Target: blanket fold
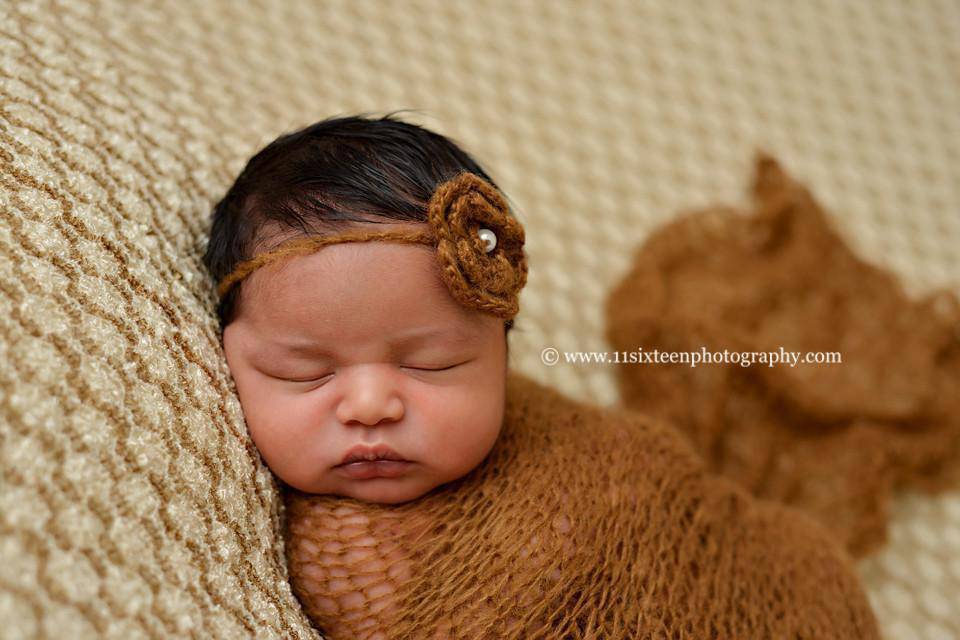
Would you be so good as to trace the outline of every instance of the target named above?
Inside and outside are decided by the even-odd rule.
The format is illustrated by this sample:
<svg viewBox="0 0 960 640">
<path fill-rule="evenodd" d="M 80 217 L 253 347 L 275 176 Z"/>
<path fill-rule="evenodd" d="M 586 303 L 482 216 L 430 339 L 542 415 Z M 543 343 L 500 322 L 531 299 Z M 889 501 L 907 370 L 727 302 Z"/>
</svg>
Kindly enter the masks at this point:
<svg viewBox="0 0 960 640">
<path fill-rule="evenodd" d="M 735 480 L 755 495 L 801 508 L 826 525 L 856 558 L 874 551 L 885 542 L 889 495 L 895 487 L 904 486 L 934 492 L 958 486 L 960 463 L 960 300 L 950 291 L 936 291 L 920 299 L 911 299 L 893 275 L 858 258 L 844 241 L 809 190 L 791 177 L 771 155 L 757 153 L 751 212 L 719 206 L 688 212 L 654 231 L 637 250 L 630 268 L 606 301 L 607 341 L 618 351 L 767 353 L 840 354 L 837 363 L 701 363 L 695 368 L 686 363 L 618 366 L 616 373 L 624 406 L 665 419 L 685 433 L 712 471 Z"/>
</svg>

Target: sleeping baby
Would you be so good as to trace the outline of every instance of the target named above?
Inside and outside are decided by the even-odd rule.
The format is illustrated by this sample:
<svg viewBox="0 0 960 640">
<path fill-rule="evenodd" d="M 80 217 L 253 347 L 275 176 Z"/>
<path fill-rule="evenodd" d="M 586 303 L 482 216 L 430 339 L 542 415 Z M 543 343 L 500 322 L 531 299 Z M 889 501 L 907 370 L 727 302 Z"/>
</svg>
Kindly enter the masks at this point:
<svg viewBox="0 0 960 640">
<path fill-rule="evenodd" d="M 279 138 L 253 157 L 215 209 L 205 263 L 218 284 L 223 345 L 251 438 L 281 485 L 286 506 L 284 531 L 291 583 L 307 614 L 327 638 L 603 638 L 878 637 L 872 614 L 849 559 L 821 527 L 798 512 L 751 498 L 735 484 L 709 475 L 677 431 L 647 418 L 577 403 L 508 369 L 508 339 L 527 274 L 523 229 L 496 184 L 471 157 L 446 137 L 390 117 L 351 117 L 332 118 Z"/>
</svg>

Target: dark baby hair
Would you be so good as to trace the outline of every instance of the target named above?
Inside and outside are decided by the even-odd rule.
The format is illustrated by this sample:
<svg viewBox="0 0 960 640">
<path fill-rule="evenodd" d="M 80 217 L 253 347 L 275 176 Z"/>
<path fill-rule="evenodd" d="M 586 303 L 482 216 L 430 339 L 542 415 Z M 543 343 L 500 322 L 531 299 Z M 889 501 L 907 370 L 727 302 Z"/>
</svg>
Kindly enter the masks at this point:
<svg viewBox="0 0 960 640">
<path fill-rule="evenodd" d="M 213 208 L 209 241 L 203 261 L 216 283 L 233 271 L 237 264 L 251 257 L 266 235 L 310 235 L 320 230 L 333 230 L 351 222 L 427 222 L 427 206 L 437 185 L 465 170 L 477 174 L 499 190 L 496 184 L 475 160 L 450 139 L 421 127 L 391 117 L 396 111 L 379 118 L 369 118 L 364 114 L 328 118 L 299 130 L 279 136 L 250 159 L 228 192 Z M 235 318 L 243 282 L 229 290 L 217 307 L 221 330 Z M 512 326 L 512 319 L 505 322 L 506 333 Z"/>
</svg>

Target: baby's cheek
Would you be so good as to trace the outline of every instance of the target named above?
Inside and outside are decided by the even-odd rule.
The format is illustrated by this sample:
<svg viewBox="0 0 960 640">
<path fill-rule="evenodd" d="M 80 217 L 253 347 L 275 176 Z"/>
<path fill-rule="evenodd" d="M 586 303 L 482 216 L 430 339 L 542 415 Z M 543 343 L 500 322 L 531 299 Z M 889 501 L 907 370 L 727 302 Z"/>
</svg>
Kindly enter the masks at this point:
<svg viewBox="0 0 960 640">
<path fill-rule="evenodd" d="M 435 391 L 417 397 L 417 406 L 425 443 L 429 448 L 425 457 L 435 461 L 442 461 L 456 477 L 467 473 L 483 460 L 493 446 L 502 428 L 504 411 L 502 398 L 495 395 L 478 393 L 466 387 L 458 387 L 445 390 L 440 394 Z"/>
</svg>

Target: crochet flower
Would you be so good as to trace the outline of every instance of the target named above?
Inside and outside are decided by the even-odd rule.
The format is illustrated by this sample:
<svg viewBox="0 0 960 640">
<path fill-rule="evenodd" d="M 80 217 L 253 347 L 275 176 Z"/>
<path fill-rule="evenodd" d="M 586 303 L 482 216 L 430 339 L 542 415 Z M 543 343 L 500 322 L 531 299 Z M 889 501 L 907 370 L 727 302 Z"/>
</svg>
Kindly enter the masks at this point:
<svg viewBox="0 0 960 640">
<path fill-rule="evenodd" d="M 436 238 L 437 257 L 443 281 L 456 300 L 463 305 L 508 319 L 517 314 L 519 307 L 518 296 L 527 279 L 527 262 L 523 247 L 525 238 L 524 229 L 510 213 L 507 203 L 497 189 L 475 174 L 464 172 L 440 185 L 429 202 L 428 217 Z"/>
</svg>

